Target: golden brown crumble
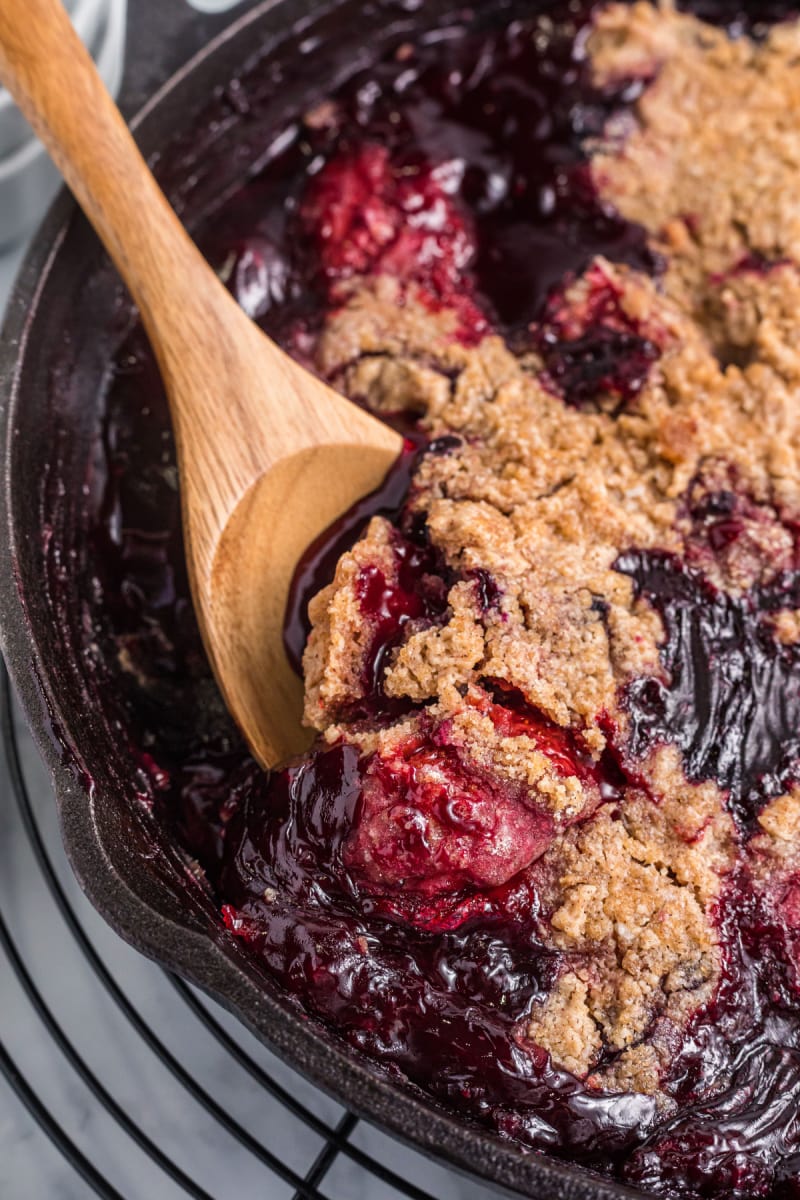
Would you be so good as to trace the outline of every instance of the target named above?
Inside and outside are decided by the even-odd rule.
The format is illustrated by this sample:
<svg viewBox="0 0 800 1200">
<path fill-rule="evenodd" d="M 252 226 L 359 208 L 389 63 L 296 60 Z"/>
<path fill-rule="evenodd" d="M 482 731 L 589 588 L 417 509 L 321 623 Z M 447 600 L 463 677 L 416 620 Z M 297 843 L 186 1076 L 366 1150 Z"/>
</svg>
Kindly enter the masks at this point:
<svg viewBox="0 0 800 1200">
<path fill-rule="evenodd" d="M 365 627 L 354 587 L 360 570 L 366 564 L 377 564 L 391 578 L 395 571 L 395 562 L 387 524 L 376 519 L 350 552 L 339 561 L 333 583 L 314 597 L 309 607 L 309 615 L 314 627 L 314 635 L 310 640 L 304 659 L 306 694 L 306 721 L 321 728 L 330 722 L 330 714 L 346 701 L 360 698 L 363 693 L 363 658 L 368 648 L 369 631 Z"/>
<path fill-rule="evenodd" d="M 800 610 L 783 610 L 776 613 L 771 622 L 775 635 L 779 641 L 785 645 L 794 645 L 800 643 Z"/>
<path fill-rule="evenodd" d="M 653 793 L 629 792 L 617 811 L 604 806 L 587 822 L 573 826 L 548 850 L 537 865 L 547 883 L 544 893 L 547 918 L 542 937 L 569 956 L 571 974 L 584 986 L 569 988 L 569 1020 L 562 1025 L 554 1016 L 566 1004 L 563 986 L 533 1010 L 527 1029 L 528 1037 L 547 1048 L 555 1060 L 584 1076 L 591 1071 L 603 1047 L 622 1052 L 613 1067 L 633 1078 L 644 1031 L 651 1030 L 650 1049 L 655 1055 L 669 1050 L 669 1025 L 680 1027 L 688 1015 L 711 996 L 719 965 L 717 932 L 709 920 L 709 908 L 720 894 L 721 881 L 732 862 L 735 845 L 732 819 L 721 810 L 716 786 L 685 784 L 675 752 L 667 748 L 653 755 L 645 768 Z M 601 1034 L 585 1044 L 579 1061 L 574 1048 L 574 1028 L 590 1020 Z M 595 1086 L 608 1086 L 602 1070 L 593 1076 Z M 637 1090 L 654 1091 L 643 1075 Z M 647 1054 L 648 1072 L 654 1059 Z"/>
<path fill-rule="evenodd" d="M 581 1077 L 586 1075 L 591 1064 L 602 1050 L 602 1038 L 597 1024 L 592 1015 L 587 983 L 571 970 L 561 976 L 545 1001 L 535 1004 L 533 1015 L 527 1027 L 527 1036 L 548 1051 L 564 1068 Z"/>
<path fill-rule="evenodd" d="M 599 80 L 628 75 L 653 78 L 637 105 L 638 129 L 593 160 L 594 175 L 625 216 L 642 224 L 663 242 L 669 258 L 668 289 L 692 306 L 715 277 L 723 274 L 753 251 L 772 261 L 787 258 L 800 261 L 800 218 L 793 181 L 800 166 L 800 134 L 795 117 L 800 101 L 800 77 L 795 66 L 800 48 L 800 26 L 795 22 L 776 25 L 761 45 L 744 38 L 735 39 L 666 3 L 608 4 L 599 14 L 590 50 Z"/>
<path fill-rule="evenodd" d="M 634 74 L 650 80 L 635 110 L 635 130 L 611 130 L 591 162 L 596 182 L 626 217 L 644 225 L 669 264 L 663 285 L 605 260 L 595 260 L 563 295 L 565 311 L 581 315 L 597 288 L 605 288 L 659 350 L 644 387 L 621 411 L 601 396 L 591 408 L 572 408 L 556 393 L 535 350 L 517 356 L 495 335 L 469 347 L 458 340 L 456 313 L 436 313 L 391 278 L 353 280 L 348 298 L 327 320 L 317 349 L 320 370 L 375 411 L 417 413 L 430 436 L 458 435 L 448 453 L 421 458 L 410 500 L 453 578 L 442 622 L 410 628 L 385 665 L 385 694 L 426 708 L 376 731 L 348 721 L 347 706 L 364 693 L 364 655 L 370 634 L 356 594 L 359 571 L 371 564 L 392 576 L 391 525 L 377 517 L 311 606 L 313 629 L 306 654 L 306 721 L 331 741 L 344 737 L 368 753 L 388 756 L 427 721 L 450 722 L 448 736 L 466 760 L 502 779 L 526 785 L 563 827 L 535 866 L 546 900 L 541 939 L 566 955 L 568 966 L 523 1021 L 520 1034 L 548 1050 L 554 1062 L 602 1089 L 658 1093 L 662 1068 L 674 1052 L 676 1032 L 713 994 L 721 964 L 713 910 L 736 857 L 736 836 L 719 787 L 687 783 L 677 751 L 664 747 L 637 765 L 646 787 L 627 790 L 622 804 L 599 806 L 580 778 L 558 775 L 528 737 L 504 737 L 472 698 L 488 679 L 517 693 L 558 726 L 572 729 L 598 759 L 610 724 L 626 731 L 622 689 L 637 676 L 660 675 L 661 620 L 613 564 L 631 546 L 668 551 L 693 561 L 699 550 L 685 499 L 733 486 L 750 500 L 737 545 L 700 563 L 712 582 L 735 595 L 780 571 L 793 547 L 781 518 L 800 513 L 800 334 L 800 270 L 800 208 L 794 199 L 800 164 L 799 24 L 775 28 L 761 46 L 710 28 L 666 3 L 609 4 L 600 14 L 589 46 L 598 80 Z M 759 818 L 767 854 L 788 854 L 800 828 L 800 797 L 795 791 L 772 802 Z M 800 641 L 800 615 L 786 611 L 772 617 L 779 639 L 788 644 Z M 474 579 L 477 570 L 493 578 L 497 599 L 487 606 Z"/>
<path fill-rule="evenodd" d="M 769 803 L 760 814 L 758 818 L 759 825 L 771 838 L 788 846 L 796 845 L 800 839 L 800 790 L 796 789 L 791 792 L 778 797 Z"/>
</svg>

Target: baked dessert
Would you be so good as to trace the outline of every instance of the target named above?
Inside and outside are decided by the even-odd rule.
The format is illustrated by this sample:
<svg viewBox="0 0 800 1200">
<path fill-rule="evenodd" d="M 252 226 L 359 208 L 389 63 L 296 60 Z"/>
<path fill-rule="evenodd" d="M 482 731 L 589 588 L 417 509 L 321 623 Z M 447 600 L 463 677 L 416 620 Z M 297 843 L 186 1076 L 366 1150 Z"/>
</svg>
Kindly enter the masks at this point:
<svg viewBox="0 0 800 1200">
<path fill-rule="evenodd" d="M 398 43 L 305 111 L 268 192 L 253 184 L 208 235 L 208 249 L 245 309 L 348 395 L 407 432 L 408 450 L 392 479 L 302 565 L 290 611 L 286 639 L 305 676 L 305 720 L 317 737 L 309 755 L 266 778 L 248 760 L 226 724 L 191 621 L 176 525 L 165 530 L 163 500 L 175 479 L 164 425 L 150 419 L 158 386 L 139 333 L 127 345 L 109 401 L 105 448 L 110 471 L 94 531 L 106 624 L 142 735 L 144 784 L 206 876 L 227 927 L 274 977 L 361 1053 L 508 1138 L 583 1162 L 664 1197 L 800 1196 L 800 768 L 800 212 L 794 196 L 800 164 L 800 25 L 788 6 L 640 3 L 485 5 L 476 16 Z"/>
</svg>

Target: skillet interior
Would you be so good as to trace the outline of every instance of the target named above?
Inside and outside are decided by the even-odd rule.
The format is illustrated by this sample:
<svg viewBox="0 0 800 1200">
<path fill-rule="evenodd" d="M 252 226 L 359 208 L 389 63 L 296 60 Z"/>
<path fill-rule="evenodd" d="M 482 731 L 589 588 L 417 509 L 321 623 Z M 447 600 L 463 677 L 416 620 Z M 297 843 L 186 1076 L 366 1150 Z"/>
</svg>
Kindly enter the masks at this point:
<svg viewBox="0 0 800 1200">
<path fill-rule="evenodd" d="M 109 362 L 130 323 L 129 305 L 96 240 L 65 196 L 55 206 L 23 271 L 9 314 L 0 366 L 4 427 L 2 618 L 4 650 L 31 723 L 53 771 L 65 843 L 82 886 L 106 919 L 137 948 L 211 992 L 275 1050 L 361 1114 L 463 1167 L 534 1196 L 614 1198 L 638 1194 L 570 1167 L 527 1154 L 455 1119 L 422 1095 L 391 1082 L 376 1067 L 343 1048 L 325 1028 L 305 1016 L 261 975 L 221 926 L 216 911 L 181 857 L 161 834 L 141 802 L 140 769 L 123 729 L 101 705 L 97 677 L 78 632 L 86 616 L 87 577 L 80 538 L 81 512 Z M 190 227 L 201 220 L 257 161 L 263 147 L 264 110 L 278 130 L 337 61 L 350 62 L 391 26 L 419 21 L 419 0 L 388 0 L 370 3 L 281 0 L 255 6 L 174 78 L 137 119 L 142 148 L 162 161 L 161 180 Z M 128 108 L 154 86 L 159 65 L 164 73 L 210 31 L 209 21 L 186 25 L 183 6 L 139 1 L 130 43 L 134 59 L 128 90 Z M 256 111 L 243 112 L 214 90 L 228 81 L 256 48 L 261 47 Z M 453 0 L 426 0 L 426 20 L 450 11 Z M 137 44 L 138 26 L 148 30 L 148 45 Z"/>
</svg>

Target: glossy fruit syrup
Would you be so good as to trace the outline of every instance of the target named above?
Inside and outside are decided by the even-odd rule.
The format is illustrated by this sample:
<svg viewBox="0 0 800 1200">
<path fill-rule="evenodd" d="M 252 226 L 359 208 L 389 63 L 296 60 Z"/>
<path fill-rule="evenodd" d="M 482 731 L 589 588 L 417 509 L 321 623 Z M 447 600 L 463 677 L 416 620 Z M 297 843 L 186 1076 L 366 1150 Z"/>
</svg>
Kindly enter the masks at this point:
<svg viewBox="0 0 800 1200">
<path fill-rule="evenodd" d="M 800 1196 L 800 1138 L 794 1113 L 800 1086 L 800 1025 L 795 967 L 800 945 L 800 884 L 787 883 L 756 905 L 745 869 L 730 883 L 718 916 L 726 947 L 725 978 L 712 1010 L 698 1014 L 664 1084 L 680 1106 L 667 1121 L 649 1096 L 600 1094 L 559 1069 L 516 1031 L 532 1000 L 545 995 L 562 964 L 536 937 L 540 900 L 531 863 L 554 832 L 544 814 L 524 810 L 519 797 L 465 766 L 432 720 L 387 765 L 363 760 L 346 744 L 321 749 L 267 778 L 249 759 L 215 691 L 194 620 L 183 563 L 173 444 L 157 370 L 140 331 L 134 330 L 116 363 L 96 469 L 106 484 L 92 531 L 92 568 L 97 581 L 97 623 L 126 708 L 126 721 L 157 799 L 155 815 L 203 868 L 226 925 L 303 1007 L 332 1025 L 345 1042 L 484 1127 L 670 1197 Z M 589 83 L 583 47 L 591 4 L 485 5 L 444 29 L 426 29 L 421 9 L 419 37 L 393 41 L 349 74 L 296 128 L 265 173 L 232 198 L 202 237 L 206 251 L 249 314 L 304 359 L 322 319 L 354 272 L 388 271 L 432 308 L 455 307 L 467 343 L 491 329 L 542 354 L 552 386 L 572 405 L 591 406 L 602 389 L 621 409 L 639 389 L 659 351 L 649 333 L 626 322 L 600 279 L 584 324 L 565 328 L 558 296 L 597 253 L 655 274 L 661 269 L 643 234 L 597 198 L 586 164 L 585 143 L 640 94 L 643 80 L 600 90 Z M 664 678 L 630 689 L 636 751 L 665 740 L 679 744 L 692 774 L 728 786 L 742 824 L 794 778 L 800 671 L 795 652 L 777 644 L 767 618 L 800 588 L 791 571 L 734 603 L 713 588 L 702 567 L 632 550 L 617 563 L 665 620 Z M 382 690 L 382 665 L 409 625 L 442 620 L 450 578 L 404 505 L 416 454 L 452 452 L 457 438 L 429 444 L 412 430 L 408 453 L 387 486 L 307 556 L 297 580 L 285 636 L 297 662 L 307 633 L 307 599 L 330 579 L 338 557 L 377 510 L 396 524 L 396 577 L 365 571 L 359 599 L 375 630 L 357 719 L 381 723 L 398 714 Z M 500 729 L 532 739 L 557 768 L 579 776 L 596 804 L 622 797 L 628 748 L 614 747 L 595 765 L 577 740 L 485 679 L 477 701 Z M 700 513 L 704 545 L 737 537 L 736 511 Z M 499 601 L 497 583 L 485 573 L 471 577 L 487 609 Z M 762 7 L 735 5 L 735 32 L 754 28 Z M 407 825 L 382 823 L 387 801 L 405 800 Z M 697 0 L 707 18 L 726 21 L 723 0 Z M 502 862 L 495 849 L 507 834 L 520 857 Z M 432 838 L 440 848 L 438 873 L 426 874 Z M 375 832 L 367 854 L 357 832 Z M 735 677 L 736 704 L 722 703 Z M 773 4 L 771 20 L 790 10 Z"/>
<path fill-rule="evenodd" d="M 751 821 L 766 799 L 779 794 L 796 779 L 800 753 L 800 647 L 779 642 L 770 623 L 770 614 L 800 606 L 800 571 L 788 571 L 770 583 L 734 597 L 716 587 L 697 570 L 667 554 L 630 552 L 618 559 L 617 569 L 632 577 L 637 595 L 645 597 L 663 617 L 667 637 L 660 655 L 666 676 L 638 681 L 627 690 L 626 703 L 632 718 L 632 751 L 639 754 L 656 742 L 668 742 L 680 747 L 688 776 L 696 780 L 712 779 L 729 792 L 730 803 L 744 823 Z"/>
</svg>

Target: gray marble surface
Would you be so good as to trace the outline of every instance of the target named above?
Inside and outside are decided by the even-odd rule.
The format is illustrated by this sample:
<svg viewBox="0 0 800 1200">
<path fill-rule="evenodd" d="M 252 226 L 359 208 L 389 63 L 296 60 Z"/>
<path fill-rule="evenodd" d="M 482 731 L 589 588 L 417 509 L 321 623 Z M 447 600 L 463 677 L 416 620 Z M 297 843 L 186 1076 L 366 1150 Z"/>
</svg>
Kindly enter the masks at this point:
<svg viewBox="0 0 800 1200">
<path fill-rule="evenodd" d="M 256 1196 L 261 1200 L 289 1200 L 297 1193 L 192 1098 L 147 1045 L 98 980 L 47 887 L 9 782 L 8 765 L 0 748 L 0 913 L 15 949 L 47 1009 L 37 1009 L 10 964 L 8 950 L 0 949 L 0 1041 L 55 1122 L 124 1200 L 176 1200 L 190 1194 L 167 1175 L 109 1113 L 109 1101 L 203 1191 L 194 1193 L 227 1200 Z M 305 1175 L 322 1148 L 323 1140 L 281 1106 L 209 1035 L 163 972 L 123 944 L 93 911 L 74 880 L 61 847 L 49 782 L 23 723 L 16 718 L 22 768 L 33 813 L 55 875 L 83 933 L 111 977 L 148 1028 L 237 1123 L 290 1170 Z M 83 1200 L 95 1192 L 54 1145 L 0 1076 L 0 1200 Z M 353 1133 L 353 1143 L 436 1200 L 488 1200 L 497 1193 L 432 1163 L 362 1122 Z M 203 998 L 204 1005 L 251 1058 L 327 1124 L 335 1124 L 344 1114 L 339 1106 L 278 1061 L 223 1012 Z M 382 1183 L 345 1156 L 338 1157 L 320 1189 L 329 1200 L 395 1200 L 404 1193 Z M 53 1020 L 96 1080 L 95 1094 L 45 1026 Z M 19 251 L 0 257 L 0 310 L 22 255 Z"/>
</svg>

